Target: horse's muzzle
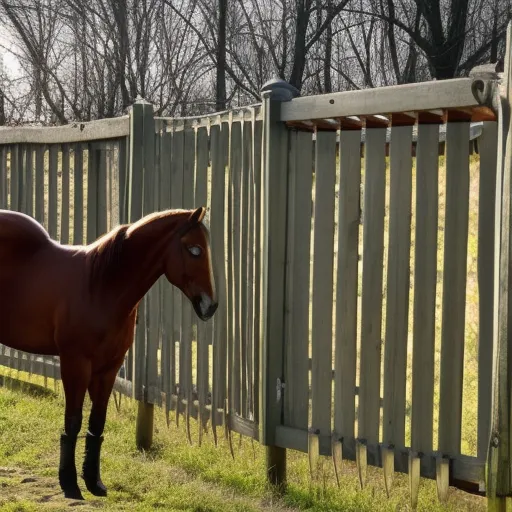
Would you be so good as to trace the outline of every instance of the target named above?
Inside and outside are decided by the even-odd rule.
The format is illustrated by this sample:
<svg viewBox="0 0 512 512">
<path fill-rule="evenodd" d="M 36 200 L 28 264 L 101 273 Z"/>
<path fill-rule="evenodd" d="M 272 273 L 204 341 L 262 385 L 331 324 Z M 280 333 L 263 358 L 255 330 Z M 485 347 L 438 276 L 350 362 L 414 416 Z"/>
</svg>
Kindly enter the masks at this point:
<svg viewBox="0 0 512 512">
<path fill-rule="evenodd" d="M 215 313 L 218 307 L 218 302 L 213 300 L 203 293 L 202 295 L 194 297 L 191 302 L 197 315 L 201 320 L 206 321 L 210 319 Z"/>
</svg>

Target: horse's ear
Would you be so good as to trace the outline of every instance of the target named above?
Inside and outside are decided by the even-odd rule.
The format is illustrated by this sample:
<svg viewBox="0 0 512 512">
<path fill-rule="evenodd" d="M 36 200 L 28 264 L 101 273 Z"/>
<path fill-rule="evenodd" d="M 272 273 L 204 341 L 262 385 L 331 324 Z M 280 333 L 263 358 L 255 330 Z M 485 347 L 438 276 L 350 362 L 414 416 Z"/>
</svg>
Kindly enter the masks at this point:
<svg viewBox="0 0 512 512">
<path fill-rule="evenodd" d="M 200 223 L 203 219 L 206 213 L 206 209 L 203 207 L 198 207 L 192 214 L 189 219 L 189 223 L 193 225 Z"/>
</svg>

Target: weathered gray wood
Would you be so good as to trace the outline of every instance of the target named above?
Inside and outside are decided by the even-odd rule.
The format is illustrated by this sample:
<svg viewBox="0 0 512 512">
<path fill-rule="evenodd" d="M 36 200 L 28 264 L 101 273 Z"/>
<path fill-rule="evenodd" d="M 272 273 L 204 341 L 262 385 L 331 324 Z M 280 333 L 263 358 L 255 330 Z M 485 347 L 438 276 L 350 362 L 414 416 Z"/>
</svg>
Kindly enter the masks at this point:
<svg viewBox="0 0 512 512">
<path fill-rule="evenodd" d="M 144 176 L 143 172 L 145 164 L 144 137 L 145 129 L 152 129 L 154 134 L 154 127 L 145 126 L 145 109 L 152 109 L 151 105 L 143 101 L 137 101 L 132 107 L 130 114 L 130 147 L 129 151 L 130 173 L 129 202 L 130 222 L 135 222 L 143 216 L 143 182 Z M 134 353 L 134 399 L 144 401 L 144 383 L 143 366 L 145 357 L 146 335 L 146 301 L 142 299 L 138 311 L 138 323 L 136 327 Z M 146 418 L 151 423 L 151 415 L 148 411 Z M 141 415 L 147 409 L 141 408 Z"/>
<path fill-rule="evenodd" d="M 271 99 L 271 92 L 263 94 L 263 151 L 262 174 L 263 181 L 262 196 L 262 294 L 260 362 L 260 408 L 259 419 L 261 444 L 272 447 L 275 443 L 275 431 L 280 422 L 282 403 L 282 391 L 279 386 L 282 377 L 283 359 L 284 318 L 282 307 L 285 295 L 284 284 L 286 249 L 286 220 L 287 164 L 288 133 L 286 127 L 279 121 L 280 113 L 280 102 Z"/>
<path fill-rule="evenodd" d="M 481 105 L 473 93 L 472 86 L 473 80 L 468 78 L 457 79 L 392 86 L 356 91 L 350 91 L 295 98 L 290 101 L 283 103 L 280 119 L 284 121 L 288 121 L 370 115 L 375 114 L 385 114 L 391 112 L 403 112 L 452 108 L 475 107 Z"/>
<path fill-rule="evenodd" d="M 450 461 L 450 475 L 451 479 L 473 484 L 477 486 L 483 484 L 485 475 L 485 467 L 483 462 L 474 457 L 463 455 L 455 455 Z M 296 450 L 303 453 L 308 453 L 308 440 L 309 434 L 308 430 L 297 429 L 279 425 L 276 429 L 276 444 L 284 448 Z M 437 452 L 424 453 L 420 460 L 421 477 L 430 479 L 436 479 L 436 470 Z M 409 465 L 409 449 L 395 449 L 394 468 L 396 472 L 407 473 Z M 366 448 L 368 466 L 382 467 L 381 448 L 380 444 L 361 445 Z M 357 439 L 346 437 L 343 441 L 343 456 L 345 460 L 356 461 Z M 332 436 L 319 436 L 319 450 L 321 456 L 332 456 Z"/>
<path fill-rule="evenodd" d="M 212 182 L 211 213 L 211 236 L 212 264 L 216 273 L 219 307 L 214 318 L 213 367 L 212 412 L 212 426 L 215 430 L 216 422 L 215 412 L 223 408 L 226 392 L 227 337 L 226 333 L 227 323 L 226 298 L 227 297 L 225 259 L 226 252 L 225 245 L 225 202 L 226 175 L 224 163 L 226 151 L 225 138 L 221 131 L 221 126 L 212 126 L 210 133 L 211 169 Z M 225 125 L 222 130 L 226 131 Z"/>
<path fill-rule="evenodd" d="M 26 213 L 31 216 L 35 215 L 34 214 L 34 149 L 33 145 L 28 145 L 26 148 L 25 175 L 26 199 Z"/>
<path fill-rule="evenodd" d="M 126 136 L 130 134 L 129 116 L 122 116 L 122 117 L 70 124 L 63 126 L 38 128 L 40 127 L 32 127 L 0 128 L 0 144 L 21 144 L 25 143 L 52 144 L 80 142 L 87 142 L 93 140 L 111 139 Z"/>
<path fill-rule="evenodd" d="M 254 245 L 255 249 L 254 262 L 254 301 L 255 309 L 253 325 L 254 334 L 253 361 L 254 367 L 253 372 L 254 376 L 253 395 L 253 413 L 255 421 L 259 424 L 259 395 L 260 389 L 259 385 L 260 369 L 261 320 L 261 300 L 263 264 L 262 253 L 262 239 L 261 235 L 262 221 L 261 201 L 262 183 L 263 176 L 262 171 L 262 137 L 263 125 L 262 121 L 255 121 L 255 114 L 252 121 L 253 139 L 252 155 L 254 174 L 253 178 L 254 202 Z"/>
<path fill-rule="evenodd" d="M 16 145 L 10 147 L 10 201 L 9 205 L 11 210 L 15 211 L 19 211 L 20 207 L 20 203 L 19 198 L 21 188 L 20 183 L 21 175 L 20 177 L 19 154 L 18 146 Z"/>
<path fill-rule="evenodd" d="M 262 93 L 263 114 L 262 199 L 262 281 L 260 339 L 260 373 L 259 410 L 260 442 L 267 446 L 267 462 L 276 459 L 284 467 L 274 468 L 267 465 L 267 478 L 270 483 L 279 486 L 284 483 L 286 455 L 275 444 L 276 427 L 281 423 L 282 401 L 282 377 L 284 353 L 283 341 L 285 331 L 283 307 L 285 295 L 286 217 L 288 130 L 280 121 L 280 102 L 272 99 L 272 91 Z M 279 483 L 275 481 L 276 474 L 283 478 Z"/>
<path fill-rule="evenodd" d="M 512 61 L 512 22 L 507 29 L 505 64 L 502 87 L 497 95 L 498 121 L 498 138 L 496 200 L 494 270 L 493 333 L 493 356 L 491 434 L 488 446 L 486 492 L 489 499 L 489 508 L 496 510 L 506 510 L 506 496 L 510 496 L 512 492 L 510 461 L 511 431 L 510 419 L 511 381 L 512 371 L 510 364 L 512 351 L 510 329 L 510 308 L 512 303 L 510 282 L 511 278 L 511 247 L 512 213 L 511 203 L 512 191 Z"/>
<path fill-rule="evenodd" d="M 332 381 L 330 373 L 332 366 L 332 350 L 333 275 L 334 231 L 334 199 L 336 175 L 336 131 L 316 132 L 315 157 L 315 174 L 316 182 L 314 204 L 314 239 L 312 309 L 312 368 L 311 379 L 312 401 L 312 427 L 318 430 L 321 435 L 328 435 L 331 431 L 331 395 Z M 307 293 L 309 287 L 303 286 L 303 293 Z"/>
<path fill-rule="evenodd" d="M 359 231 L 361 184 L 361 161 L 360 152 L 361 130 L 342 130 L 340 136 L 340 154 L 339 161 L 340 169 L 338 227 L 338 255 L 336 301 L 335 367 L 334 400 L 334 431 L 341 437 L 347 436 L 354 437 L 355 417 L 355 400 L 357 341 L 357 305 L 358 283 Z"/>
<path fill-rule="evenodd" d="M 36 152 L 35 183 L 35 219 L 43 226 L 45 222 L 45 190 L 44 167 L 44 163 L 45 145 L 36 145 Z"/>
<path fill-rule="evenodd" d="M 107 221 L 108 215 L 108 196 L 109 182 L 108 164 L 107 160 L 108 156 L 107 150 L 98 150 L 96 154 L 98 159 L 97 166 L 97 179 L 96 184 L 97 184 L 96 227 L 96 237 L 104 236 L 108 229 Z"/>
<path fill-rule="evenodd" d="M 180 392 L 189 406 L 192 399 L 192 388 L 193 384 L 192 373 L 192 355 L 193 325 L 195 322 L 192 317 L 193 313 L 191 304 L 189 300 L 183 300 L 181 321 L 182 325 L 182 332 L 180 352 Z M 189 129 L 184 132 L 183 161 L 183 191 L 182 204 L 184 208 L 191 209 L 194 207 L 194 198 L 195 164 L 194 160 L 195 152 L 195 134 L 193 130 Z M 191 417 L 188 414 L 187 419 Z"/>
<path fill-rule="evenodd" d="M 8 181 L 7 170 L 7 146 L 3 145 L 5 146 L 0 146 L 0 208 L 7 209 L 8 205 L 8 194 L 7 185 Z"/>
<path fill-rule="evenodd" d="M 179 132 L 173 132 L 172 137 L 171 170 L 171 204 L 172 208 L 181 208 L 183 205 L 183 168 L 184 138 L 184 131 Z M 182 351 L 182 339 L 183 335 L 182 328 L 182 309 L 183 299 L 181 291 L 173 287 L 173 296 L 172 300 L 173 308 L 173 342 L 178 343 L 179 351 L 178 355 L 180 368 L 179 381 L 181 381 Z M 180 407 L 180 401 L 183 397 L 181 387 L 180 389 L 177 413 L 177 418 L 179 417 Z M 174 363 L 178 366 L 178 360 Z"/>
<path fill-rule="evenodd" d="M 478 277 L 479 299 L 479 338 L 478 361 L 478 459 L 486 460 L 489 443 L 492 395 L 493 324 L 494 270 L 495 224 L 497 156 L 498 127 L 496 122 L 485 122 L 479 142 L 480 164 L 479 186 L 478 243 Z"/>
<path fill-rule="evenodd" d="M 84 223 L 83 214 L 84 204 L 83 183 L 83 154 L 82 145 L 78 143 L 73 146 L 74 159 L 73 164 L 74 200 L 73 238 L 73 244 L 80 245 L 84 243 Z"/>
<path fill-rule="evenodd" d="M 129 140 L 124 136 L 119 142 L 118 174 L 119 178 L 118 190 L 119 194 L 119 220 L 120 224 L 124 224 L 128 222 L 128 185 L 129 181 L 128 178 L 128 152 Z"/>
<path fill-rule="evenodd" d="M 411 451 L 409 457 L 409 467 L 408 465 L 409 481 L 410 497 L 412 511 L 417 509 L 419 493 L 420 475 L 421 466 L 420 463 L 420 459 L 416 452 Z"/>
<path fill-rule="evenodd" d="M 412 126 L 392 126 L 390 156 L 390 201 L 386 317 L 386 329 L 384 351 L 383 432 L 383 445 L 403 447 L 405 442 L 406 375 L 409 301 L 411 226 L 412 166 Z"/>
<path fill-rule="evenodd" d="M 381 343 L 382 296 L 384 216 L 385 194 L 385 140 L 386 132 L 385 128 L 368 128 L 366 132 L 365 157 L 364 225 L 363 234 L 363 272 L 361 318 L 361 336 L 360 381 L 358 419 L 358 437 L 372 444 L 378 443 L 379 429 L 380 401 Z"/>
<path fill-rule="evenodd" d="M 207 416 L 207 411 L 206 406 L 208 394 L 209 380 L 209 355 L 208 348 L 212 338 L 212 331 L 213 321 L 206 322 L 198 322 L 197 327 L 197 383 L 198 401 L 200 413 L 199 430 L 199 443 L 202 438 L 202 433 L 206 426 Z M 208 146 L 208 134 L 206 128 L 200 128 L 196 131 L 195 146 L 195 161 L 196 165 L 195 170 L 195 207 L 206 207 L 208 203 L 208 165 L 209 161 Z"/>
<path fill-rule="evenodd" d="M 288 205 L 287 282 L 285 310 L 286 314 L 286 344 L 285 375 L 286 391 L 284 397 L 284 423 L 289 426 L 304 429 L 308 427 L 309 398 L 309 327 L 310 281 L 311 211 L 312 197 L 313 143 L 311 133 L 307 132 L 291 132 L 290 137 L 289 182 Z"/>
<path fill-rule="evenodd" d="M 230 125 L 230 158 L 229 167 L 230 183 L 229 198 L 230 208 L 229 217 L 230 234 L 229 238 L 230 246 L 230 256 L 228 260 L 228 335 L 228 362 L 230 369 L 228 376 L 228 386 L 230 390 L 229 401 L 231 410 L 240 413 L 241 409 L 241 298 L 241 221 L 242 195 L 241 183 L 242 165 L 242 135 L 241 124 L 237 122 Z"/>
<path fill-rule="evenodd" d="M 49 149 L 48 187 L 48 223 L 47 227 L 51 238 L 54 240 L 58 240 L 58 175 L 57 177 L 58 169 L 58 159 L 60 147 L 57 145 L 51 145 Z"/>
<path fill-rule="evenodd" d="M 27 214 L 28 210 L 28 205 L 29 201 L 28 194 L 28 184 L 27 180 L 28 176 L 28 170 L 27 163 L 28 149 L 27 145 L 18 145 L 19 156 L 19 160 L 20 186 L 19 195 L 20 207 L 20 211 Z"/>
<path fill-rule="evenodd" d="M 242 131 L 241 152 L 242 150 L 242 165 L 241 186 L 242 190 L 241 205 L 241 220 L 240 243 L 241 248 L 240 252 L 241 256 L 240 265 L 240 315 L 241 327 L 240 331 L 241 387 L 241 399 L 240 414 L 246 417 L 248 402 L 248 384 L 247 377 L 249 365 L 248 364 L 248 349 L 251 345 L 250 335 L 248 331 L 248 303 L 249 299 L 248 294 L 252 292 L 250 284 L 249 272 L 251 271 L 249 260 L 250 250 L 248 245 L 249 237 L 249 216 L 250 212 L 249 189 L 249 178 L 251 171 L 250 167 L 251 161 L 251 137 L 252 133 L 250 121 L 241 123 Z"/>
<path fill-rule="evenodd" d="M 173 337 L 173 307 L 172 303 L 173 295 L 173 291 L 171 287 L 168 283 L 163 283 L 162 288 L 162 351 L 161 364 L 162 386 L 165 393 L 165 408 L 167 416 L 171 408 L 172 395 L 175 391 L 175 345 Z M 160 163 L 159 167 L 160 179 L 160 192 L 159 203 L 161 209 L 169 209 L 171 206 L 171 155 L 172 133 L 163 130 L 159 137 L 160 145 Z"/>
<path fill-rule="evenodd" d="M 466 277 L 468 228 L 469 188 L 469 157 L 468 150 L 469 122 L 449 122 L 447 126 L 446 161 L 446 207 L 444 237 L 442 345 L 441 350 L 439 430 L 439 449 L 441 453 L 453 455 L 461 452 L 462 393 L 464 356 Z"/>
<path fill-rule="evenodd" d="M 432 450 L 433 427 L 434 367 L 435 343 L 435 314 L 437 266 L 438 206 L 438 156 L 437 152 L 439 133 L 438 125 L 420 124 L 418 130 L 418 140 L 416 158 L 416 222 L 415 239 L 414 280 L 413 364 L 412 379 L 411 440 L 412 449 L 418 452 L 427 452 Z"/>
<path fill-rule="evenodd" d="M 98 233 L 97 229 L 98 225 L 98 185 L 99 163 L 99 151 L 94 143 L 88 143 L 88 157 L 87 180 L 87 205 L 86 228 L 86 237 L 87 243 L 92 243 L 98 237 Z"/>
<path fill-rule="evenodd" d="M 60 240 L 61 244 L 69 244 L 70 202 L 70 161 L 69 144 L 62 144 L 62 161 L 61 168 L 62 168 L 61 205 Z"/>
<path fill-rule="evenodd" d="M 146 357 L 141 366 L 145 373 L 143 377 L 144 383 L 144 401 L 154 404 L 160 400 L 160 392 L 158 370 L 158 353 L 160 334 L 160 281 L 157 281 L 151 288 L 146 296 Z M 145 108 L 143 116 L 144 128 L 144 138 L 143 143 L 144 153 L 144 185 L 143 214 L 146 215 L 159 210 L 159 177 L 157 173 L 156 158 L 156 145 L 155 125 L 152 108 Z"/>
</svg>

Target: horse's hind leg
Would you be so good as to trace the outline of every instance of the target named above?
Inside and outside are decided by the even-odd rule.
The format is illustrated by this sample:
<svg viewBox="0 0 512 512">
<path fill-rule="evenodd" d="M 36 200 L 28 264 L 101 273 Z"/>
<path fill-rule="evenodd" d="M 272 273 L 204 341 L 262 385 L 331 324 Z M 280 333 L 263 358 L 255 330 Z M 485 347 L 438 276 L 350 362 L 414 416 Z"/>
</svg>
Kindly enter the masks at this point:
<svg viewBox="0 0 512 512">
<path fill-rule="evenodd" d="M 66 357 L 61 355 L 61 377 L 65 394 L 65 432 L 61 435 L 60 446 L 59 482 L 66 498 L 84 500 L 78 485 L 75 458 L 75 453 L 77 438 L 81 428 L 83 403 L 90 379 L 90 363 L 86 360 L 79 360 L 75 357 Z"/>
<path fill-rule="evenodd" d="M 93 494 L 97 496 L 107 496 L 107 490 L 101 479 L 100 472 L 100 458 L 101 446 L 103 442 L 103 433 L 105 424 L 109 398 L 114 385 L 118 369 L 117 365 L 106 372 L 92 376 L 89 388 L 89 392 L 92 403 L 91 413 L 90 413 L 88 430 L 86 438 L 85 456 L 83 466 L 83 476 L 87 489 Z"/>
</svg>

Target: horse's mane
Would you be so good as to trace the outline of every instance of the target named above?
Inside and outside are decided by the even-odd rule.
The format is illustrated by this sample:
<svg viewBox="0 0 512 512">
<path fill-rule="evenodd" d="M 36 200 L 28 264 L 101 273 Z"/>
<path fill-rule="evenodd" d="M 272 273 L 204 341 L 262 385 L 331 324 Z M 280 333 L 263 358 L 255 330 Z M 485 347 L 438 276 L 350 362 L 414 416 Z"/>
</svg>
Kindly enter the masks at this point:
<svg viewBox="0 0 512 512">
<path fill-rule="evenodd" d="M 87 254 L 89 263 L 90 275 L 90 285 L 103 281 L 111 275 L 111 271 L 119 265 L 129 225 L 120 225 L 87 247 Z"/>
<path fill-rule="evenodd" d="M 145 227 L 152 225 L 159 229 L 161 221 L 169 220 L 171 218 L 179 219 L 186 210 L 167 210 L 149 214 L 137 221 L 131 224 L 124 224 L 117 227 L 94 242 L 87 247 L 87 255 L 90 272 L 90 284 L 91 288 L 97 283 L 103 282 L 113 276 L 121 263 L 121 258 L 126 241 L 134 233 Z"/>
</svg>

